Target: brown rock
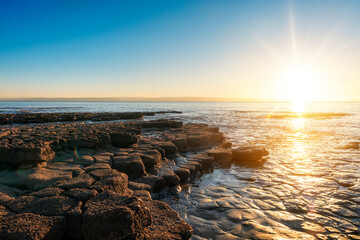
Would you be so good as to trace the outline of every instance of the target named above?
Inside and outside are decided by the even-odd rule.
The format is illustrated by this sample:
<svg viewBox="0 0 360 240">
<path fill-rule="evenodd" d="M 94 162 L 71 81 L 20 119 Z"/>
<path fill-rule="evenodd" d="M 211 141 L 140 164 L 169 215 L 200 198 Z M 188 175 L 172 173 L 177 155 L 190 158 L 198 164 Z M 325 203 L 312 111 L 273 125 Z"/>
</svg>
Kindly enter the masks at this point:
<svg viewBox="0 0 360 240">
<path fill-rule="evenodd" d="M 131 179 L 141 177 L 146 175 L 145 167 L 139 155 L 135 154 L 132 154 L 128 156 L 114 156 L 113 159 L 114 168 L 121 172 L 126 173 Z"/>
</svg>

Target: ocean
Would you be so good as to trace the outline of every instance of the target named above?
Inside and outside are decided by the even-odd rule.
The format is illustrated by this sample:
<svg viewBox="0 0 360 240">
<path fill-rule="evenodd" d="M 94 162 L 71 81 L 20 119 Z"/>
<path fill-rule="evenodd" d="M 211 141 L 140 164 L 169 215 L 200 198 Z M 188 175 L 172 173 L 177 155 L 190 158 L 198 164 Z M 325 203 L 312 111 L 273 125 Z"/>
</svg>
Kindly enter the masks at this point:
<svg viewBox="0 0 360 240">
<path fill-rule="evenodd" d="M 218 239 L 222 236 L 230 237 L 237 231 L 248 233 L 254 230 L 266 234 L 270 231 L 275 231 L 276 236 L 287 238 L 305 238 L 328 236 L 337 238 L 343 236 L 351 238 L 351 234 L 360 230 L 360 102 L 307 102 L 304 113 L 293 113 L 291 103 L 279 102 L 0 102 L 0 113 L 43 112 L 99 112 L 164 111 L 171 110 L 182 111 L 182 114 L 170 114 L 153 116 L 144 118 L 167 118 L 180 120 L 185 122 L 204 123 L 218 127 L 232 143 L 234 148 L 241 145 L 258 144 L 263 145 L 269 150 L 270 154 L 264 166 L 259 168 L 250 168 L 234 165 L 228 168 L 215 168 L 214 172 L 202 175 L 192 183 L 185 186 L 179 195 L 165 198 L 166 202 L 179 213 L 182 218 L 194 227 L 194 239 Z M 230 207 L 233 213 L 230 217 L 228 210 L 226 214 L 221 211 Z M 209 207 L 209 202 L 213 203 L 214 208 Z"/>
</svg>

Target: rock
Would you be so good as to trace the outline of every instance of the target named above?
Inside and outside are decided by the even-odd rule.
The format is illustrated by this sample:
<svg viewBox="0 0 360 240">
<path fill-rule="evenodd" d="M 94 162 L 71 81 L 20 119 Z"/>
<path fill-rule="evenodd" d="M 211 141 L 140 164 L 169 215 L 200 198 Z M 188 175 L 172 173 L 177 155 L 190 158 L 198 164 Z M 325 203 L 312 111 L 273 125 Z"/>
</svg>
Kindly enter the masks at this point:
<svg viewBox="0 0 360 240">
<path fill-rule="evenodd" d="M 68 171 L 53 170 L 41 167 L 35 167 L 35 168 L 23 170 L 19 170 L 14 172 L 8 172 L 0 177 L 0 183 L 10 186 L 13 186 L 18 188 L 23 189 L 35 190 L 44 188 L 54 186 L 60 182 L 66 181 L 72 179 L 72 173 Z"/>
<path fill-rule="evenodd" d="M 222 163 L 229 163 L 231 160 L 232 155 L 231 151 L 224 149 L 214 149 L 207 151 L 207 153 L 208 155 L 213 157 L 215 162 Z"/>
<path fill-rule="evenodd" d="M 151 191 L 151 186 L 149 184 L 141 183 L 130 181 L 129 180 L 128 187 L 129 189 L 134 190 L 142 190 Z"/>
<path fill-rule="evenodd" d="M 104 163 L 111 164 L 112 160 L 111 161 L 111 156 L 109 155 L 104 155 L 100 154 L 102 155 L 98 154 L 100 155 L 93 155 L 94 159 L 95 159 L 95 163 Z"/>
<path fill-rule="evenodd" d="M 49 143 L 44 141 L 36 142 L 25 142 L 17 139 L 17 141 L 7 142 L 2 141 L 2 145 L 0 142 L 0 162 L 6 162 L 11 164 L 18 165 L 24 163 L 44 162 L 52 160 L 55 156 L 55 152 L 51 149 Z"/>
<path fill-rule="evenodd" d="M 173 240 L 171 239 L 185 240 L 190 239 L 191 235 L 192 235 L 193 231 L 192 227 L 186 223 L 180 218 L 179 214 L 170 208 L 166 203 L 159 201 L 144 201 L 143 204 L 149 210 L 152 217 L 152 224 L 146 228 L 146 232 L 149 240 L 159 240 L 157 239 L 166 240 Z"/>
<path fill-rule="evenodd" d="M 14 200 L 14 198 L 9 196 L 10 195 L 8 195 L 4 193 L 0 192 L 0 205 L 5 205 L 5 204 L 10 202 Z"/>
<path fill-rule="evenodd" d="M 69 190 L 65 192 L 64 191 L 64 195 L 68 196 L 72 198 L 74 198 L 80 201 L 86 202 L 89 199 L 97 195 L 98 193 L 96 190 L 92 189 L 74 188 Z"/>
<path fill-rule="evenodd" d="M 91 171 L 90 170 L 89 174 L 96 179 L 101 179 L 105 177 L 111 177 L 116 176 L 120 174 L 119 171 L 118 171 L 114 169 L 99 169 Z"/>
<path fill-rule="evenodd" d="M 88 174 L 83 174 L 69 180 L 64 181 L 57 185 L 59 187 L 64 189 L 79 188 L 87 188 L 95 182 L 95 179 L 93 178 Z"/>
<path fill-rule="evenodd" d="M 178 137 L 171 140 L 171 141 L 175 146 L 176 144 L 176 146 L 178 150 L 179 151 L 181 152 L 186 150 L 188 147 L 187 142 L 185 137 L 182 138 Z"/>
<path fill-rule="evenodd" d="M 77 205 L 77 201 L 71 198 L 64 196 L 53 196 L 49 197 L 39 198 L 32 196 L 22 196 L 7 204 L 10 210 L 17 213 L 33 213 L 48 216 L 62 215 L 66 214 L 69 210 Z"/>
<path fill-rule="evenodd" d="M 161 176 L 165 181 L 165 185 L 168 187 L 174 187 L 179 185 L 180 183 L 180 178 L 173 172 L 175 171 L 168 170 L 163 174 Z"/>
<path fill-rule="evenodd" d="M 108 191 L 112 191 L 117 193 L 124 194 L 126 193 L 128 183 L 128 179 L 127 175 L 123 173 L 119 173 L 117 176 L 109 177 L 104 178 L 99 181 L 98 181 L 90 188 L 94 189 L 99 192 Z"/>
<path fill-rule="evenodd" d="M 109 164 L 105 163 L 96 163 L 92 164 L 84 168 L 85 171 L 87 172 L 99 169 L 111 169 L 111 166 Z"/>
<path fill-rule="evenodd" d="M 111 143 L 113 146 L 118 147 L 129 147 L 139 142 L 139 139 L 137 135 L 133 133 L 129 133 L 125 132 L 123 133 L 110 133 Z"/>
<path fill-rule="evenodd" d="M 170 157 L 175 155 L 177 151 L 177 149 L 176 145 L 169 141 L 166 141 L 162 142 L 157 142 L 156 145 L 157 145 L 165 151 L 165 155 Z"/>
<path fill-rule="evenodd" d="M 21 195 L 23 191 L 22 190 L 15 187 L 11 187 L 1 184 L 0 185 L 0 192 L 3 193 L 4 193 L 11 196 L 16 196 Z"/>
<path fill-rule="evenodd" d="M 183 168 L 178 168 L 174 170 L 174 172 L 179 178 L 181 183 L 185 183 L 189 178 L 190 177 L 190 173 L 189 169 Z"/>
<path fill-rule="evenodd" d="M 135 154 L 132 154 L 128 156 L 114 156 L 113 159 L 114 168 L 121 172 L 123 172 L 127 174 L 131 179 L 141 177 L 146 175 L 145 167 L 139 155 Z"/>
<path fill-rule="evenodd" d="M 263 147 L 249 146 L 251 147 L 239 147 L 235 149 L 232 150 L 232 161 L 238 164 L 241 164 L 252 165 L 256 166 L 263 163 L 263 161 L 261 161 L 263 156 L 265 156 L 269 155 L 269 152 Z"/>
<path fill-rule="evenodd" d="M 14 213 L 9 210 L 4 206 L 0 205 L 0 219 L 2 219 L 4 217 L 14 215 Z"/>
<path fill-rule="evenodd" d="M 83 215 L 82 233 L 86 240 L 109 239 L 143 239 L 145 232 L 145 228 L 151 224 L 151 217 L 149 211 L 138 198 L 130 198 L 124 197 L 117 193 L 107 191 L 97 195 L 88 201 L 85 206 L 85 211 Z"/>
<path fill-rule="evenodd" d="M 40 191 L 33 192 L 27 195 L 38 197 L 47 197 L 60 195 L 64 190 L 61 189 L 56 187 L 52 187 L 54 188 L 47 188 L 39 190 Z"/>
<path fill-rule="evenodd" d="M 94 163 L 94 158 L 90 155 L 84 155 L 79 158 L 74 160 L 73 163 L 82 165 L 87 166 L 88 166 Z"/>
<path fill-rule="evenodd" d="M 134 180 L 135 182 L 144 183 L 150 185 L 151 187 L 152 192 L 160 192 L 165 186 L 165 180 L 161 177 L 160 177 L 153 175 L 148 175 L 141 178 L 137 178 L 139 179 Z"/>
<path fill-rule="evenodd" d="M 158 150 L 152 149 L 150 149 L 139 153 L 139 155 L 145 167 L 146 171 L 148 171 L 152 169 L 156 166 L 158 166 L 161 162 L 162 157 L 160 152 Z"/>
<path fill-rule="evenodd" d="M 62 239 L 66 231 L 67 223 L 64 217 L 60 216 L 53 217 L 43 216 L 35 214 L 29 213 L 25 213 L 23 214 L 19 214 L 2 218 L 0 221 L 0 239 L 7 240 L 25 240 L 32 239 L 34 240 L 49 239 L 53 240 Z"/>
<path fill-rule="evenodd" d="M 133 195 L 131 196 L 136 197 L 138 197 L 143 200 L 152 200 L 152 198 L 149 191 L 143 190 L 135 190 L 134 192 L 133 190 Z"/>
</svg>

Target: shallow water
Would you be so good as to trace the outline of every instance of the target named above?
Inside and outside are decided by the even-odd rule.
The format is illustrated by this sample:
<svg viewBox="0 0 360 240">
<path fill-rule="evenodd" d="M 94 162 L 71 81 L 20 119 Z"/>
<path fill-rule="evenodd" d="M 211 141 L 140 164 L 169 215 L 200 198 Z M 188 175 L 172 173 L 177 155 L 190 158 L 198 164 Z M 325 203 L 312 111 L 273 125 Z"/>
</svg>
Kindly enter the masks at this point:
<svg viewBox="0 0 360 240">
<path fill-rule="evenodd" d="M 207 123 L 218 127 L 235 146 L 245 143 L 259 143 L 265 145 L 270 152 L 268 160 L 262 168 L 253 169 L 234 165 L 226 169 L 218 168 L 212 173 L 205 174 L 192 184 L 184 186 L 179 198 L 169 198 L 165 200 L 195 229 L 193 239 L 245 239 L 249 238 L 266 239 L 310 239 L 315 237 L 321 239 L 357 238 L 360 234 L 360 153 L 358 143 L 360 139 L 360 103 L 353 102 L 343 103 L 308 103 L 306 110 L 309 113 L 298 116 L 291 113 L 291 105 L 287 103 L 264 103 L 174 102 L 93 102 L 46 102 L 0 103 L 0 112 L 66 112 L 89 111 L 93 112 L 112 111 L 150 111 L 173 110 L 183 111 L 183 114 L 170 114 L 155 116 L 180 119 L 185 121 Z"/>
</svg>

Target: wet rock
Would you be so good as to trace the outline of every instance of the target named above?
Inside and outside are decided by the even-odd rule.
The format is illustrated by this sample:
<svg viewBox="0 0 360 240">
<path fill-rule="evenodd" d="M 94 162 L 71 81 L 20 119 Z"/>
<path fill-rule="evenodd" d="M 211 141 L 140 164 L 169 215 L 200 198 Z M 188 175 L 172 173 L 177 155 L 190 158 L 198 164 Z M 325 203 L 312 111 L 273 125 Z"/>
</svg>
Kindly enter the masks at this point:
<svg viewBox="0 0 360 240">
<path fill-rule="evenodd" d="M 255 166 L 261 165 L 264 161 L 262 161 L 262 157 L 265 156 L 269 155 L 269 152 L 263 147 L 250 146 L 248 147 L 239 147 L 235 149 L 232 150 L 232 160 L 234 163 Z"/>
<path fill-rule="evenodd" d="M 127 174 L 131 179 L 141 177 L 146 175 L 145 167 L 139 155 L 135 154 L 132 154 L 128 156 L 114 156 L 113 159 L 114 168 L 121 172 L 123 172 Z"/>
<path fill-rule="evenodd" d="M 92 189 L 74 188 L 69 190 L 65 192 L 64 191 L 64 196 L 65 195 L 78 200 L 81 201 L 85 202 L 89 199 L 97 195 L 98 193 L 96 190 Z"/>
<path fill-rule="evenodd" d="M 213 157 L 215 162 L 222 163 L 229 163 L 231 159 L 232 153 L 231 155 L 231 151 L 224 149 L 214 149 L 207 151 L 207 153 L 208 155 Z"/>
<path fill-rule="evenodd" d="M 179 178 L 181 183 L 185 183 L 189 178 L 190 177 L 190 173 L 189 169 L 185 168 L 178 168 L 174 170 L 174 172 Z"/>
<path fill-rule="evenodd" d="M 46 239 L 54 239 L 52 240 L 62 239 L 65 234 L 67 223 L 64 217 L 58 216 L 54 217 L 44 216 L 39 215 L 30 213 L 26 213 L 22 214 L 19 214 L 2 218 L 0 221 L 0 239 L 8 240 L 12 239 L 14 240 L 31 239 L 35 240 Z"/>
<path fill-rule="evenodd" d="M 151 224 L 151 217 L 149 211 L 138 198 L 130 198 L 122 197 L 120 194 L 112 192 L 104 192 L 99 194 L 88 201 L 85 206 L 85 211 L 83 215 L 82 233 L 85 239 L 139 239 L 145 236 L 145 228 Z"/>
<path fill-rule="evenodd" d="M 216 202 L 216 201 L 209 199 L 201 199 L 203 200 L 199 201 L 199 208 L 202 209 L 210 210 L 215 209 L 219 207 L 217 203 Z"/>
<path fill-rule="evenodd" d="M 179 185 L 180 183 L 180 178 L 173 172 L 175 171 L 167 170 L 166 172 L 161 175 L 161 176 L 165 181 L 165 185 L 168 187 L 174 187 Z"/>
</svg>

